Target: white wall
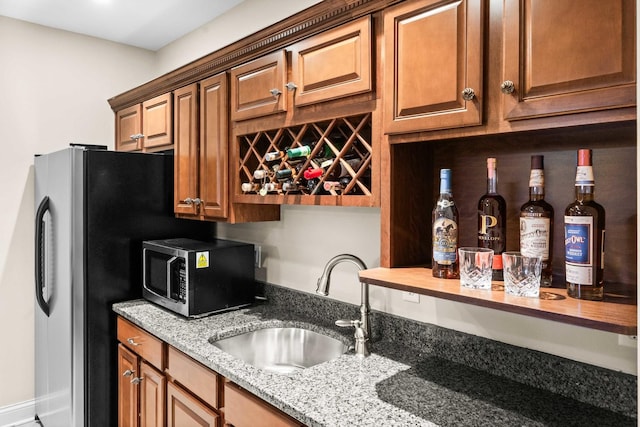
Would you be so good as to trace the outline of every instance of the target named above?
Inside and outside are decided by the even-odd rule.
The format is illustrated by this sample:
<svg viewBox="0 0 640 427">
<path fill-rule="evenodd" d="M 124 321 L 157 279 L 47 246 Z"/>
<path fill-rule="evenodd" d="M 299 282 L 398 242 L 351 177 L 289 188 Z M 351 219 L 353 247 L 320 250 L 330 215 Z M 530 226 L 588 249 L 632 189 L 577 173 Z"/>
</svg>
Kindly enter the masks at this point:
<svg viewBox="0 0 640 427">
<path fill-rule="evenodd" d="M 114 120 L 107 99 L 204 55 L 317 2 L 313 0 L 292 2 L 285 0 L 247 0 L 234 10 L 155 53 L 0 17 L 0 141 L 2 148 L 0 159 L 0 204 L 3 208 L 0 218 L 0 336 L 0 407 L 33 399 L 33 181 L 32 160 L 34 153 L 50 151 L 65 147 L 69 142 L 105 143 L 113 148 Z M 379 265 L 380 209 L 297 206 L 283 206 L 282 221 L 219 226 L 219 236 L 261 244 L 265 251 L 264 267 L 267 281 L 314 293 L 317 279 L 329 257 L 344 252 L 358 254 L 371 268 Z M 609 368 L 637 374 L 637 349 L 618 345 L 617 335 L 426 297 L 418 304 L 403 302 L 400 292 L 372 286 L 372 306 L 376 309 Z M 346 264 L 335 269 L 330 298 L 359 303 L 359 287 L 354 266 Z"/>
<path fill-rule="evenodd" d="M 34 212 L 33 189 L 33 154 L 58 150 L 73 142 L 108 144 L 113 149 L 114 133 L 114 117 L 106 99 L 151 79 L 156 58 L 152 52 L 39 26 L 0 16 L 0 181 L 2 185 L 0 191 L 0 312 L 0 407 L 32 399 L 34 394 L 33 319 L 34 293 L 33 224 Z"/>
</svg>

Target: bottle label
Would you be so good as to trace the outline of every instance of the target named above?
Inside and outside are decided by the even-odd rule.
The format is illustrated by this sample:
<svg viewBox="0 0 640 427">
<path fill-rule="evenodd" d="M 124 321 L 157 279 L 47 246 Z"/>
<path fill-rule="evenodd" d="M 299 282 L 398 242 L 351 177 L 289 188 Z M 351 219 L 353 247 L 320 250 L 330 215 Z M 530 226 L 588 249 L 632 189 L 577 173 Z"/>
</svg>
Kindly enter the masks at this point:
<svg viewBox="0 0 640 427">
<path fill-rule="evenodd" d="M 438 264 L 447 265 L 451 265 L 456 261 L 457 255 L 458 229 L 456 222 L 448 218 L 441 217 L 436 219 L 433 224 L 433 258 Z"/>
<path fill-rule="evenodd" d="M 520 252 L 526 256 L 541 256 L 543 261 L 549 260 L 549 252 L 550 246 L 549 242 L 550 236 L 550 218 L 538 217 L 520 217 Z"/>
<path fill-rule="evenodd" d="M 540 169 L 532 169 L 530 172 L 529 187 L 543 187 L 544 185 L 544 171 Z"/>
<path fill-rule="evenodd" d="M 566 281 L 572 283 L 583 285 L 592 285 L 593 269 L 593 252 L 592 248 L 593 234 L 593 217 L 589 216 L 565 216 L 565 255 Z"/>
<path fill-rule="evenodd" d="M 593 166 L 577 166 L 576 175 L 575 186 L 594 186 L 594 181 Z"/>
</svg>

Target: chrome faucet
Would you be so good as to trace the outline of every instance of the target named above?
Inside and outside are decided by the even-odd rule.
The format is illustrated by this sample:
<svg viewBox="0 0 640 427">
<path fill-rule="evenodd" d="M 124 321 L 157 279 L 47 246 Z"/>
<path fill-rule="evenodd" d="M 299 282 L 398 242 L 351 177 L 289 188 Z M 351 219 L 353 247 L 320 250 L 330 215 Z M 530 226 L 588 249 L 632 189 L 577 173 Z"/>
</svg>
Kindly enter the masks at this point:
<svg viewBox="0 0 640 427">
<path fill-rule="evenodd" d="M 351 326 L 355 327 L 355 350 L 357 355 L 364 357 L 369 355 L 369 339 L 371 335 L 369 314 L 370 316 L 369 295 L 369 289 L 368 284 L 361 282 L 361 291 L 360 320 L 336 320 L 335 325 L 342 327 L 346 327 Z M 329 260 L 325 266 L 322 274 L 318 280 L 316 293 L 327 297 L 329 292 L 330 278 L 333 268 L 338 264 L 344 262 L 350 262 L 356 265 L 360 271 L 367 268 L 363 261 L 354 255 L 348 254 L 340 254 Z"/>
</svg>

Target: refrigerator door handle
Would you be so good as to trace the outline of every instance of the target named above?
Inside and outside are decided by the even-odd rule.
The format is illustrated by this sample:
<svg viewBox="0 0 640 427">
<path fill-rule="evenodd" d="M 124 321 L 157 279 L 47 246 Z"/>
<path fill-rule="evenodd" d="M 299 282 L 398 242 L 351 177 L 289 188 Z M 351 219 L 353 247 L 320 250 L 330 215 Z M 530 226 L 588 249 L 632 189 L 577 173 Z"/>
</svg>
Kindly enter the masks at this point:
<svg viewBox="0 0 640 427">
<path fill-rule="evenodd" d="M 43 259 L 44 253 L 44 215 L 49 209 L 49 197 L 45 196 L 42 200 L 37 210 L 35 221 L 35 275 L 35 291 L 36 299 L 41 310 L 49 317 L 49 306 L 48 302 L 44 300 L 43 294 L 44 282 L 44 266 L 45 260 Z"/>
</svg>

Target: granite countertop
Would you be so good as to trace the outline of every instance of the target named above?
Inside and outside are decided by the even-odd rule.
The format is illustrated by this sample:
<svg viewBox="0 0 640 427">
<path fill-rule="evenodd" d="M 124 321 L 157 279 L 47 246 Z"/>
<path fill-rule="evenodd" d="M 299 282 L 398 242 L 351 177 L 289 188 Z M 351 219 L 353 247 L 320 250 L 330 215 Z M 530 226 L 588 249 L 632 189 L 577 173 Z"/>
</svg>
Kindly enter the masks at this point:
<svg viewBox="0 0 640 427">
<path fill-rule="evenodd" d="M 371 356 L 362 359 L 351 351 L 336 359 L 287 375 L 272 373 L 254 367 L 214 347 L 210 341 L 261 328 L 277 326 L 298 326 L 319 331 L 352 343 L 351 330 L 345 331 L 320 326 L 312 319 L 266 304 L 198 319 L 185 319 L 143 300 L 114 304 L 115 312 L 308 426 L 515 426 L 586 426 L 590 425 L 613 426 L 637 425 L 637 419 L 489 373 L 452 361 L 426 349 L 406 347 L 386 338 L 373 342 Z"/>
</svg>

